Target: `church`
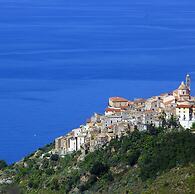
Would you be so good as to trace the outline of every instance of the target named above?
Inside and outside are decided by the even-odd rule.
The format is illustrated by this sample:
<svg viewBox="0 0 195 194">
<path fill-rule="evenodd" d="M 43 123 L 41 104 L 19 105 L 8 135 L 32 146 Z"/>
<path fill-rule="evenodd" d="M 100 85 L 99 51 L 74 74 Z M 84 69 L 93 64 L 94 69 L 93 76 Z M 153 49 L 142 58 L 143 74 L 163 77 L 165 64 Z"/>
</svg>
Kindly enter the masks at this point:
<svg viewBox="0 0 195 194">
<path fill-rule="evenodd" d="M 186 81 L 181 83 L 181 84 L 178 89 L 173 92 L 173 94 L 177 100 L 176 113 L 177 118 L 178 118 L 181 125 L 185 128 L 191 128 L 193 123 L 195 122 L 195 102 L 194 97 L 191 96 L 191 80 L 190 75 L 187 75 L 186 77 Z"/>
</svg>

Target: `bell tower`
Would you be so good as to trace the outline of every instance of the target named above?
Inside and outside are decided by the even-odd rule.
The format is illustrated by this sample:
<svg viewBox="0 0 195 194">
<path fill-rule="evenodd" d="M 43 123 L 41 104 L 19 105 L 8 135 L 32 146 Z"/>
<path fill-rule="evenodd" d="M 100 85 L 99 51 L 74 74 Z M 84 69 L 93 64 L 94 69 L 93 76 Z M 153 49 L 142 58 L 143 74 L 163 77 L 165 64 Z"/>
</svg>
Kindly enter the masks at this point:
<svg viewBox="0 0 195 194">
<path fill-rule="evenodd" d="M 191 79 L 189 74 L 187 74 L 186 77 L 186 85 L 190 91 L 191 82 Z"/>
</svg>

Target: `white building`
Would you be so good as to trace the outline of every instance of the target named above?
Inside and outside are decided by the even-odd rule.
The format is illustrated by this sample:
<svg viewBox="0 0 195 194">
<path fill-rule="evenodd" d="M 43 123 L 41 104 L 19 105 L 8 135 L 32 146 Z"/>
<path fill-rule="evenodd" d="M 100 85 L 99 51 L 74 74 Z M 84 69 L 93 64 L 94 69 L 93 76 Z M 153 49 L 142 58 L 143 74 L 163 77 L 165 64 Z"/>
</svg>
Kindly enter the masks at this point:
<svg viewBox="0 0 195 194">
<path fill-rule="evenodd" d="M 67 149 L 67 153 L 69 153 L 73 152 L 77 150 L 77 141 L 75 137 L 66 138 L 68 139 L 68 143 L 67 141 L 68 144 Z"/>
<path fill-rule="evenodd" d="M 120 115 L 110 115 L 106 117 L 105 122 L 105 127 L 109 127 L 109 126 L 113 125 L 122 121 L 122 116 Z"/>
<path fill-rule="evenodd" d="M 185 101 L 187 102 L 183 102 L 179 103 L 178 104 L 176 108 L 176 115 L 178 118 L 180 123 L 185 129 L 193 127 L 192 126 L 192 125 L 195 121 L 195 106 L 189 102 Z"/>
</svg>

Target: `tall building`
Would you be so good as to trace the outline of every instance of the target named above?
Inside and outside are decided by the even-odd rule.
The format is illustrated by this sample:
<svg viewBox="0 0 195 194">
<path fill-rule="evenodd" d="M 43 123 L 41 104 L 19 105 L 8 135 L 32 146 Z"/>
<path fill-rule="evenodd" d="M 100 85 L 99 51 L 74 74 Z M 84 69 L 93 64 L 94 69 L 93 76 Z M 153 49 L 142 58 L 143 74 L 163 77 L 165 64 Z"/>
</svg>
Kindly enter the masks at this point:
<svg viewBox="0 0 195 194">
<path fill-rule="evenodd" d="M 178 89 L 178 100 L 176 110 L 176 116 L 177 116 L 179 120 L 181 125 L 185 128 L 191 128 L 192 125 L 195 121 L 195 105 L 194 98 L 191 97 L 190 93 L 191 93 L 190 89 L 191 83 L 191 79 L 189 74 L 187 74 L 186 77 L 186 83 L 182 82 Z"/>
<path fill-rule="evenodd" d="M 191 78 L 189 74 L 187 74 L 186 77 L 186 85 L 190 91 L 191 87 L 190 89 L 191 83 Z"/>
</svg>

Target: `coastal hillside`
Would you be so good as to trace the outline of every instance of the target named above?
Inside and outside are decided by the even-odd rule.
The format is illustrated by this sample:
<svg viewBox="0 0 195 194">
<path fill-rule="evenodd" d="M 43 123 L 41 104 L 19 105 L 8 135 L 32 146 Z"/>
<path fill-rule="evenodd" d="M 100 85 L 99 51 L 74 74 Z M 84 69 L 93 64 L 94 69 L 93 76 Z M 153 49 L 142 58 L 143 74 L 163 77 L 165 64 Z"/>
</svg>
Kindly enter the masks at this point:
<svg viewBox="0 0 195 194">
<path fill-rule="evenodd" d="M 195 134 L 188 130 L 184 130 L 181 128 L 165 127 L 156 128 L 152 126 L 146 131 L 141 131 L 136 130 L 123 137 L 113 140 L 96 151 L 86 154 L 84 160 L 81 156 L 81 152 L 77 152 L 61 157 L 50 152 L 53 148 L 53 144 L 48 145 L 44 148 L 38 150 L 33 154 L 25 158 L 21 161 L 11 166 L 2 168 L 0 175 L 1 182 L 0 193 L 16 193 L 35 194 L 33 193 L 46 194 L 77 193 L 138 193 L 149 194 L 154 193 L 165 194 L 191 194 L 195 193 Z"/>
</svg>

